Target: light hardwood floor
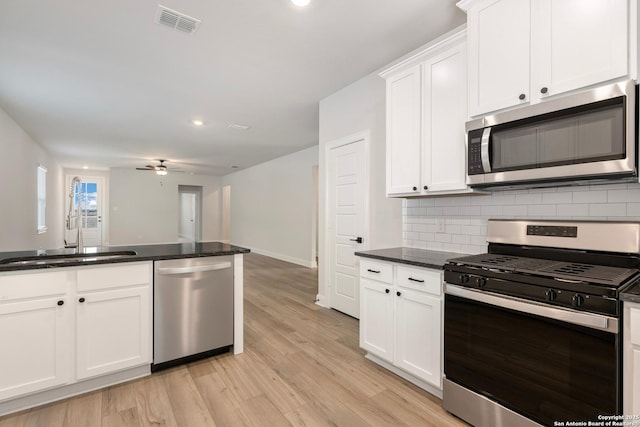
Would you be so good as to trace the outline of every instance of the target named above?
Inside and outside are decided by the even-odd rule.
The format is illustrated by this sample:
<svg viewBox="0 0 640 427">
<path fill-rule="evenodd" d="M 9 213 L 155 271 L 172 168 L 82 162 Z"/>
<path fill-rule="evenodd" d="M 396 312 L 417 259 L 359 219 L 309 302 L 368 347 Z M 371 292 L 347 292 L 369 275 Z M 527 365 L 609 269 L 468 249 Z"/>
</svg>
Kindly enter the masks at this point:
<svg viewBox="0 0 640 427">
<path fill-rule="evenodd" d="M 256 427 L 269 426 L 465 426 L 466 424 L 442 410 L 439 399 L 366 360 L 358 345 L 358 321 L 333 310 L 324 309 L 314 304 L 317 287 L 317 271 L 255 254 L 247 254 L 245 260 L 245 352 L 237 356 L 226 354 L 154 374 L 148 377 L 0 418 L 0 427 L 37 426 L 107 427 L 118 426 L 252 426 Z"/>
</svg>

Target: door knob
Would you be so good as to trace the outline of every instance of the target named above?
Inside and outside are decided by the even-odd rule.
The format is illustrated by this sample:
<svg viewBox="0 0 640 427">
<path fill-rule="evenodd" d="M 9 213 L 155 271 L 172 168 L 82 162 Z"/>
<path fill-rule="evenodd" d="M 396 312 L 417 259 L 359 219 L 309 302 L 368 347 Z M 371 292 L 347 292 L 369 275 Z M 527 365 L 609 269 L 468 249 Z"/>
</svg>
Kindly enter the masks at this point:
<svg viewBox="0 0 640 427">
<path fill-rule="evenodd" d="M 360 244 L 363 243 L 363 239 L 362 237 L 358 237 L 355 239 L 350 239 L 348 240 L 353 241 Z"/>
</svg>

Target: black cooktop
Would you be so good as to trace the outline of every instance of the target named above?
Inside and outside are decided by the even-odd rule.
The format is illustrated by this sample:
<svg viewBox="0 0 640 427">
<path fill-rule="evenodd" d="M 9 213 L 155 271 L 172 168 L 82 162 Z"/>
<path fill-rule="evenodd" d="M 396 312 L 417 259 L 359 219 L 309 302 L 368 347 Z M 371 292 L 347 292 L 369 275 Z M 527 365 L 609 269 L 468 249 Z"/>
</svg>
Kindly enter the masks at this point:
<svg viewBox="0 0 640 427">
<path fill-rule="evenodd" d="M 534 275 L 553 279 L 604 285 L 617 288 L 627 283 L 630 278 L 638 274 L 637 269 L 573 262 L 523 257 L 501 254 L 487 253 L 454 259 L 448 262 L 456 264 L 482 268 L 496 272 L 501 272 L 513 274 L 523 274 Z"/>
</svg>

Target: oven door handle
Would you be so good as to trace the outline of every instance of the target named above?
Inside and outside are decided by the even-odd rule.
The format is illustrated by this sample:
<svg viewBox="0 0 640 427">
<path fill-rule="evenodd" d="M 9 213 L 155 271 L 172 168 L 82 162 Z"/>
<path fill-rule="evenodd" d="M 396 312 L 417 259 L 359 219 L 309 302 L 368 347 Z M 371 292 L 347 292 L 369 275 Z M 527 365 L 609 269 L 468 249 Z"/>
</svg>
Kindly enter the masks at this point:
<svg viewBox="0 0 640 427">
<path fill-rule="evenodd" d="M 480 302 L 500 307 L 525 313 L 574 324 L 594 329 L 602 330 L 618 334 L 618 319 L 612 317 L 551 306 L 533 301 L 529 301 L 516 298 L 489 293 L 485 291 L 477 291 L 472 289 L 446 284 L 445 293 Z"/>
</svg>

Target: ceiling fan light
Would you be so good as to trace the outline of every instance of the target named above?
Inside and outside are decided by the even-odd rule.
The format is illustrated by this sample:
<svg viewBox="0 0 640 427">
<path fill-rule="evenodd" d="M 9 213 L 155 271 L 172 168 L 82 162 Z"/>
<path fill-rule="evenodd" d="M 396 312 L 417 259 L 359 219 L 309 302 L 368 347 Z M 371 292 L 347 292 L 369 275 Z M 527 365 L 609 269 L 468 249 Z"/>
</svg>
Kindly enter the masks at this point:
<svg viewBox="0 0 640 427">
<path fill-rule="evenodd" d="M 162 176 L 167 175 L 167 171 L 166 168 L 159 168 L 156 170 L 156 174 Z"/>
</svg>

